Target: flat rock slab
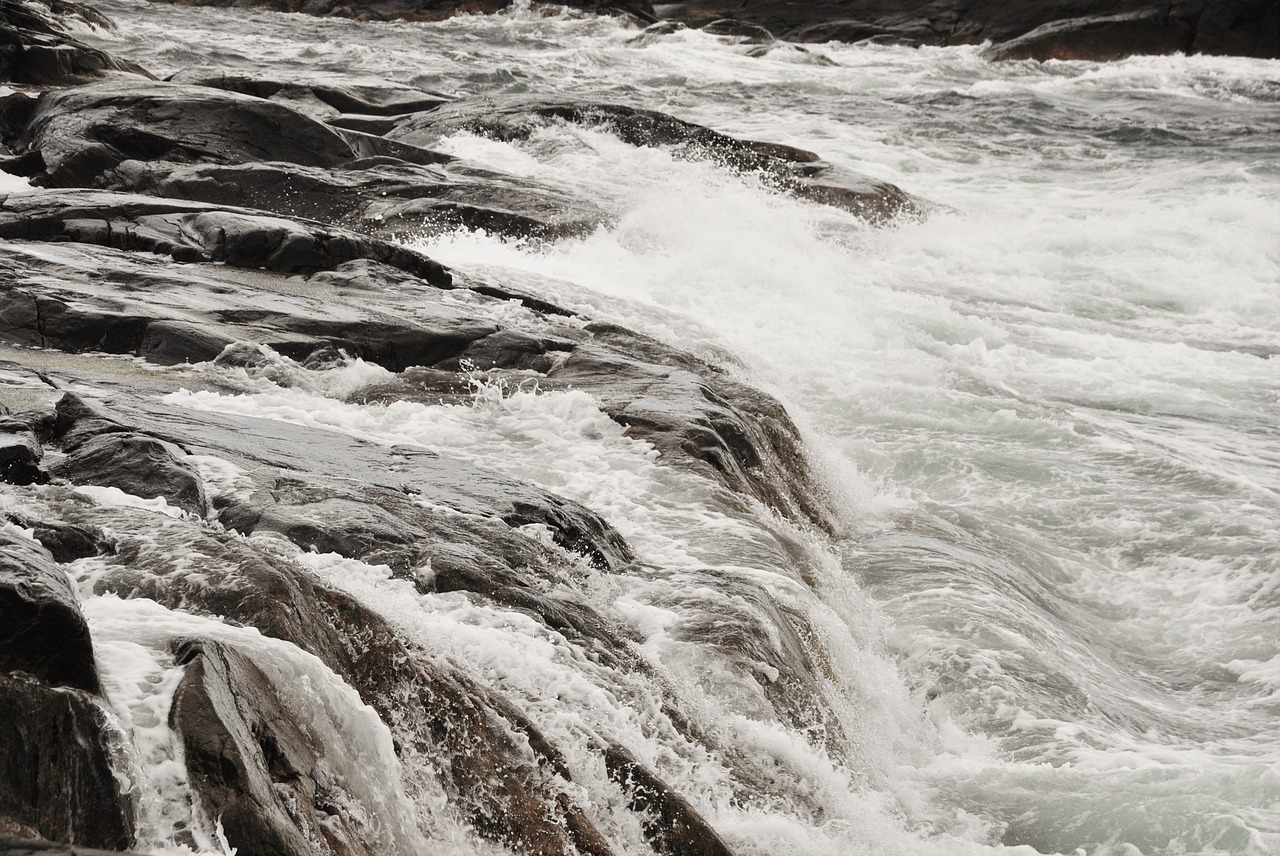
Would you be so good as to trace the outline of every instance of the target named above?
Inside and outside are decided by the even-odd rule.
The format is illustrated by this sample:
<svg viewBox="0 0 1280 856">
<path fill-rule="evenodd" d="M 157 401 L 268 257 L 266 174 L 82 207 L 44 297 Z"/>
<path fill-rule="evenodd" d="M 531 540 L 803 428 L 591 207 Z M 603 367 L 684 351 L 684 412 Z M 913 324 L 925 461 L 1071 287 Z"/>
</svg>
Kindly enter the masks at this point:
<svg viewBox="0 0 1280 856">
<path fill-rule="evenodd" d="M 165 254 L 177 262 L 215 261 L 234 267 L 257 268 L 288 273 L 330 269 L 359 258 L 378 261 L 418 276 L 439 287 L 448 287 L 452 279 L 443 266 L 422 254 L 390 242 L 309 221 L 287 220 L 251 210 L 101 191 L 51 191 L 0 195 L 0 238 L 92 244 L 122 250 Z"/>
</svg>

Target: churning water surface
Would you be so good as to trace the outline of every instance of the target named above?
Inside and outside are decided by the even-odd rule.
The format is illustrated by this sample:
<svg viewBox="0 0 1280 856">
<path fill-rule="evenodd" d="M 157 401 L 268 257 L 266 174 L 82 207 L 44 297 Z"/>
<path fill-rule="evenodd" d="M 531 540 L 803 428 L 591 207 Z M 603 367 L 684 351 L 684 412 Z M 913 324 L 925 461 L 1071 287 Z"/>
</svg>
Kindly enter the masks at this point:
<svg viewBox="0 0 1280 856">
<path fill-rule="evenodd" d="M 885 695 L 865 710 L 866 780 L 815 784 L 864 788 L 820 830 L 741 827 L 779 852 L 957 853 L 988 848 L 1071 854 L 1280 854 L 1280 63 L 1232 58 L 1154 57 L 1111 63 L 984 63 L 976 50 L 779 45 L 757 57 L 731 41 L 686 31 L 641 45 L 620 21 L 530 12 L 429 24 L 374 24 L 114 0 L 100 4 L 122 29 L 84 35 L 162 75 L 192 65 L 367 74 L 463 96 L 497 92 L 582 97 L 661 110 L 739 136 L 788 143 L 899 185 L 937 205 L 928 218 L 875 230 L 838 211 L 775 195 L 747 176 L 625 145 L 601 130 L 551 126 L 518 145 L 454 135 L 445 151 L 562 186 L 605 204 L 617 221 L 587 237 L 533 245 L 467 232 L 421 239 L 417 245 L 449 265 L 520 281 L 561 301 L 708 354 L 733 354 L 742 376 L 781 397 L 806 430 L 846 529 L 823 549 L 854 589 L 835 609 L 867 633 L 856 693 Z M 521 463 L 516 473 L 597 505 L 629 537 L 646 538 L 645 492 L 617 482 L 600 491 L 565 469 Z M 499 429 L 490 445 L 459 452 L 487 465 L 515 467 Z M 575 426 L 516 395 L 505 405 L 512 418 Z M 359 430 L 400 437 L 385 413 Z M 572 461 L 577 436 L 566 429 L 556 461 Z M 649 545 L 660 561 L 679 551 L 669 541 Z"/>
</svg>

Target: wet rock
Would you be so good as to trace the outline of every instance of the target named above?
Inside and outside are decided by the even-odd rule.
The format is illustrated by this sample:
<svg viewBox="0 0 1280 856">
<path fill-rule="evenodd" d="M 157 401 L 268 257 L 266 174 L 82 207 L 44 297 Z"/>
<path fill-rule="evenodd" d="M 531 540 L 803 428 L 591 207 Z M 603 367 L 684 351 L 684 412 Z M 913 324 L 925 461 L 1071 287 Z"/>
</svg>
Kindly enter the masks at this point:
<svg viewBox="0 0 1280 856">
<path fill-rule="evenodd" d="M 356 259 L 379 261 L 418 276 L 439 287 L 448 287 L 452 279 L 442 265 L 411 249 L 341 229 L 268 216 L 255 211 L 100 191 L 66 190 L 0 196 L 0 238 L 87 243 L 128 251 L 162 253 L 180 262 L 215 261 L 234 267 L 259 268 L 288 273 L 333 268 Z M 47 332 L 64 332 L 67 326 L 81 322 L 77 307 L 53 308 L 66 319 L 54 325 L 42 322 L 38 304 L 22 309 L 23 297 L 9 293 L 3 316 L 8 323 L 25 316 L 41 337 Z M 121 316 L 98 339 L 107 351 L 136 350 L 109 344 L 115 340 L 140 336 L 145 326 L 135 318 Z"/>
<path fill-rule="evenodd" d="M 919 34 L 909 30 L 901 30 L 858 20 L 843 19 L 811 24 L 801 27 L 789 36 L 796 41 L 814 43 L 823 43 L 831 41 L 895 45 L 915 47 L 920 45 Z"/>
<path fill-rule="evenodd" d="M 8 835 L 0 835 L 0 854 L 7 856 L 121 856 L 122 853 L 143 856 L 143 854 L 135 854 L 135 851 L 103 850 L 53 842 L 47 840 L 21 837 L 12 837 Z"/>
<path fill-rule="evenodd" d="M 983 52 L 983 58 L 994 61 L 1029 59 L 1085 60 L 1098 61 L 1117 60 L 1139 53 L 1170 53 L 1186 49 L 1191 37 L 1191 29 L 1187 22 L 1170 17 L 1161 10 L 1153 9 L 1139 12 L 1058 20 L 1040 26 L 1026 34 L 994 45 Z"/>
<path fill-rule="evenodd" d="M 339 169 L 327 170 L 279 164 L 203 165 L 138 165 L 118 187 L 162 197 L 255 208 L 295 217 L 320 220 L 382 237 L 429 234 L 463 226 L 508 235 L 550 239 L 586 233 L 607 219 L 602 209 L 533 180 L 521 179 L 458 163 L 411 163 L 400 157 L 378 156 L 353 161 Z M 374 136 L 378 150 L 418 149 Z"/>
<path fill-rule="evenodd" d="M 108 718 L 93 698 L 80 690 L 54 689 L 23 677 L 0 674 L 0 722 L 5 723 L 6 738 L 0 742 L 0 830 L 26 838 L 40 837 L 63 843 L 118 850 L 127 848 L 133 841 L 132 809 L 111 769 Z M 0 844 L 0 852 L 5 852 L 8 845 Z"/>
<path fill-rule="evenodd" d="M 180 71 L 169 79 L 174 83 L 210 87 L 260 98 L 274 100 L 324 120 L 343 114 L 355 114 L 369 116 L 396 116 L 433 109 L 453 99 L 446 96 L 375 78 L 353 78 L 334 75 L 326 76 L 293 76 L 276 78 L 232 73 L 214 68 L 194 68 Z"/>
<path fill-rule="evenodd" d="M 206 811 L 218 819 L 230 845 L 265 856 L 313 856 L 317 851 L 354 856 L 374 853 L 326 791 L 325 777 L 317 768 L 325 747 L 316 747 L 295 722 L 268 679 L 248 658 L 226 645 L 209 641 L 184 643 L 175 653 L 187 670 L 175 692 L 169 723 L 181 737 L 191 783 Z"/>
<path fill-rule="evenodd" d="M 629 796 L 630 807 L 641 815 L 645 837 L 656 852 L 665 856 L 732 856 L 733 852 L 693 806 L 624 748 L 614 744 L 604 748 L 603 755 L 608 774 Z"/>
<path fill-rule="evenodd" d="M 89 631 L 79 606 L 79 600 L 64 571 L 55 564 L 50 554 L 37 543 L 7 528 L 0 528 L 0 672 L 23 672 L 55 687 L 72 687 L 96 693 L 100 688 Z"/>
<path fill-rule="evenodd" d="M 147 499 L 162 498 L 171 505 L 203 518 L 207 513 L 208 505 L 201 479 L 191 466 L 183 462 L 181 451 L 153 437 L 133 432 L 113 432 L 89 438 L 69 449 L 67 455 L 50 470 L 54 475 L 76 484 L 115 487 L 126 493 Z"/>
<path fill-rule="evenodd" d="M 537 129 L 555 122 L 601 127 L 633 146 L 667 147 L 679 158 L 709 160 L 738 171 L 757 174 L 773 187 L 815 201 L 844 208 L 876 224 L 901 216 L 920 216 L 925 204 L 895 186 L 828 164 L 815 153 L 784 145 L 740 140 L 662 113 L 619 105 L 586 102 L 549 100 L 518 96 L 469 99 L 409 117 L 386 135 L 390 139 L 428 148 L 446 135 L 465 131 L 509 142 L 526 139 Z"/>
<path fill-rule="evenodd" d="M 13 484 L 24 485 L 48 481 L 48 475 L 40 467 L 40 461 L 43 456 L 43 449 L 34 432 L 23 431 L 15 433 L 0 433 L 0 480 Z"/>
<path fill-rule="evenodd" d="M 77 526 L 60 521 L 25 519 L 21 524 L 33 530 L 33 536 L 52 556 L 56 562 L 63 564 L 92 556 L 116 553 L 116 540 L 97 526 Z"/>
<path fill-rule="evenodd" d="M 27 174 L 40 186 L 89 187 L 258 209 L 384 235 L 449 229 L 460 225 L 514 235 L 552 238 L 589 231 L 606 218 L 598 207 L 541 183 L 467 165 L 428 149 L 355 130 L 329 127 L 307 113 L 324 115 L 328 103 L 393 111 L 445 103 L 437 99 L 415 98 L 392 87 L 381 99 L 374 84 L 298 84 L 291 90 L 278 81 L 205 76 L 193 79 L 226 87 L 164 83 L 111 83 L 46 94 L 35 107 L 16 145 L 20 153 L 7 161 L 8 170 Z M 296 267 L 315 263 L 316 250 L 287 230 L 259 226 Z M 290 91 L 298 97 L 281 101 L 258 96 Z M 286 263 L 283 259 L 269 258 L 251 266 Z"/>
<path fill-rule="evenodd" d="M 255 542 L 214 533 L 191 521 L 163 518 L 150 528 L 154 538 L 125 538 L 98 583 L 99 590 L 152 598 L 173 608 L 215 615 L 294 643 L 317 656 L 349 682 L 389 725 L 402 753 L 438 770 L 453 802 L 481 835 L 527 852 L 570 856 L 573 852 L 609 856 L 601 835 L 557 782 L 564 772 L 560 754 L 511 706 L 469 679 L 410 650 L 392 626 L 345 594 L 322 587 L 284 554 L 258 548 Z M 174 726 L 185 735 L 194 778 L 211 799 L 236 813 L 240 839 L 254 842 L 253 853 L 287 852 L 312 821 L 269 801 L 264 785 L 274 782 L 270 792 L 307 796 L 311 749 L 295 746 L 288 714 L 272 710 L 272 695 L 242 659 L 221 652 L 210 658 L 212 642 L 202 643 L 204 671 L 184 681 L 192 693 L 174 706 Z M 123 530 L 136 530 L 136 509 L 82 510 L 85 520 L 112 521 Z"/>
<path fill-rule="evenodd" d="M 658 42 L 664 37 L 688 28 L 684 24 L 672 21 L 660 21 L 649 26 L 639 35 L 627 40 L 628 45 L 640 47 Z"/>
<path fill-rule="evenodd" d="M 110 81 L 43 94 L 19 144 L 23 150 L 39 150 L 47 169 L 35 182 L 51 187 L 110 187 L 113 174 L 129 161 L 164 161 L 176 163 L 241 163 L 249 161 L 279 161 L 307 166 L 332 167 L 351 159 L 351 149 L 339 134 L 314 119 L 275 102 L 210 88 L 148 81 Z"/>
<path fill-rule="evenodd" d="M 735 38 L 747 44 L 767 44 L 775 41 L 774 35 L 764 27 L 750 22 L 732 18 L 725 18 L 712 21 L 704 25 L 701 29 L 708 34 Z"/>
<path fill-rule="evenodd" d="M 70 13 L 87 20 L 95 26 L 110 26 L 111 22 L 96 11 L 78 4 L 54 2 L 19 2 L 15 0 L 0 0 L 0 81 L 41 85 L 70 83 L 97 78 L 114 71 L 125 71 L 148 76 L 144 70 L 132 63 L 116 59 L 105 52 L 88 46 L 69 35 L 59 19 L 62 14 Z"/>
</svg>

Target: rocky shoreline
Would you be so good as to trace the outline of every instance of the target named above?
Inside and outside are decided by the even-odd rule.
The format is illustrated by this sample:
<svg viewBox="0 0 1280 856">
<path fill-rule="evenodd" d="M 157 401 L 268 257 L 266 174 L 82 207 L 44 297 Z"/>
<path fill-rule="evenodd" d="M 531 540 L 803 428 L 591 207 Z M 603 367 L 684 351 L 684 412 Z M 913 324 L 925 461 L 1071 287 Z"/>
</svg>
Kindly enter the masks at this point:
<svg viewBox="0 0 1280 856">
<path fill-rule="evenodd" d="M 186 793 L 194 820 L 171 835 L 192 848 L 215 839 L 249 854 L 414 852 L 413 835 L 392 806 L 375 818 L 358 782 L 331 773 L 338 752 L 297 716 L 294 683 L 303 675 L 355 691 L 388 736 L 381 768 L 425 769 L 461 828 L 520 854 L 615 853 L 565 756 L 587 753 L 657 854 L 724 854 L 732 851 L 698 808 L 634 751 L 602 735 L 589 746 L 558 746 L 511 700 L 417 643 L 397 623 L 306 563 L 310 553 L 382 569 L 408 593 L 461 593 L 483 607 L 535 622 L 619 683 L 650 686 L 664 722 L 690 747 L 713 748 L 629 630 L 584 590 L 586 575 L 627 576 L 662 589 L 668 570 L 639 562 L 625 539 L 593 510 L 532 485 L 412 446 L 381 446 L 323 428 L 194 409 L 174 396 L 243 394 L 259 388 L 324 390 L 335 403 L 467 406 L 480 390 L 517 387 L 586 392 L 628 437 L 651 444 L 662 464 L 699 478 L 721 509 L 748 519 L 764 508 L 786 524 L 761 530 L 779 554 L 802 553 L 787 529 L 831 531 L 831 511 L 784 408 L 707 360 L 495 281 L 449 269 L 396 241 L 402 233 L 467 226 L 537 240 L 584 232 L 609 219 L 592 201 L 433 151 L 434 141 L 461 128 L 512 140 L 549 121 L 601 125 L 627 141 L 753 173 L 778 190 L 844 208 L 875 223 L 922 214 L 927 205 L 894 186 L 839 170 L 808 151 L 736 139 L 657 113 L 609 105 L 532 100 L 450 102 L 436 94 L 373 80 L 257 80 L 198 69 L 166 82 L 75 40 L 58 25 L 62 13 L 104 22 L 86 8 L 1 2 L 5 71 L 14 88 L 0 98 L 1 167 L 40 189 L 0 196 L 0 720 L 14 725 L 0 749 L 0 852 L 86 852 L 136 847 L 139 828 L 157 823 L 144 752 L 100 676 L 103 648 L 131 643 L 93 633 L 82 601 L 159 610 L 146 644 L 156 682 L 176 680 L 167 719 L 181 764 L 161 796 Z M 755 619 L 724 613 L 736 630 L 720 654 L 784 721 L 842 741 L 811 627 L 749 578 L 715 584 L 761 606 Z M 212 635 L 161 629 L 169 615 L 208 618 Z M 354 364 L 377 376 L 334 388 Z M 427 785 L 381 781 L 386 793 Z"/>
<path fill-rule="evenodd" d="M 594 593 L 601 578 L 644 589 L 651 605 L 682 614 L 681 638 L 708 648 L 767 716 L 837 751 L 848 740 L 821 632 L 802 606 L 824 585 L 803 540 L 835 531 L 835 511 L 784 407 L 719 364 L 481 273 L 449 269 L 401 240 L 461 226 L 534 241 L 588 233 L 612 217 L 597 201 L 436 151 L 439 140 L 459 131 L 515 142 L 554 122 L 602 128 L 632 146 L 652 146 L 748 175 L 771 189 L 848 211 L 874 225 L 928 215 L 928 202 L 791 146 L 737 139 L 659 112 L 530 96 L 460 100 L 380 80 L 249 76 L 196 67 L 166 80 L 75 39 L 61 23 L 68 16 L 110 27 L 98 12 L 73 3 L 0 3 L 0 170 L 28 179 L 35 190 L 0 195 L 0 719 L 12 726 L 0 743 L 0 853 L 86 853 L 134 848 L 140 826 L 158 824 L 155 794 L 182 794 L 189 816 L 170 836 L 192 847 L 216 840 L 245 854 L 413 853 L 423 829 L 405 827 L 395 805 L 372 805 L 367 787 L 443 806 L 441 818 L 512 853 L 611 855 L 610 824 L 631 823 L 656 854 L 729 854 L 732 850 L 696 798 L 671 784 L 660 763 L 602 732 L 571 746 L 543 732 L 529 709 L 408 633 L 401 616 L 362 594 L 368 573 L 406 598 L 453 593 L 475 608 L 531 624 L 597 673 L 600 689 L 652 714 L 689 755 L 732 755 L 684 709 L 688 702 L 641 649 L 639 635 Z M 693 479 L 719 514 L 750 522 L 761 549 L 789 573 L 797 601 L 785 601 L 752 575 L 675 572 L 645 561 L 600 512 L 519 478 L 415 445 L 368 438 L 309 417 L 264 419 L 225 404 L 255 394 L 311 396 L 335 407 L 481 407 L 488 396 L 523 389 L 589 396 L 620 438 L 647 443 L 659 466 Z M 1236 4 L 1236 19 L 1197 6 L 1190 30 L 1176 17 L 1090 6 L 1090 18 L 1005 19 L 843 4 L 668 4 L 635 2 L 572 4 L 636 17 L 656 39 L 682 21 L 739 39 L 891 39 L 938 45 L 996 40 L 993 57 L 1117 55 L 1150 47 L 1270 56 L 1275 5 Z M 136 638 L 147 652 L 151 685 L 171 681 L 164 722 L 141 696 L 126 715 L 103 683 L 103 649 L 115 656 Z M 504 7 L 506 3 L 285 3 L 266 8 L 367 18 L 425 20 Z M 771 773 L 760 759 L 736 756 L 729 775 L 740 800 L 764 799 Z M 138 749 L 138 730 L 161 727 L 174 735 L 161 765 Z M 300 718 L 298 685 L 327 686 L 326 713 Z M 364 755 L 332 741 L 342 721 L 366 722 Z M 1261 21 L 1250 42 L 1239 21 Z M 173 778 L 147 787 L 157 766 Z M 343 766 L 350 750 L 366 767 Z"/>
</svg>

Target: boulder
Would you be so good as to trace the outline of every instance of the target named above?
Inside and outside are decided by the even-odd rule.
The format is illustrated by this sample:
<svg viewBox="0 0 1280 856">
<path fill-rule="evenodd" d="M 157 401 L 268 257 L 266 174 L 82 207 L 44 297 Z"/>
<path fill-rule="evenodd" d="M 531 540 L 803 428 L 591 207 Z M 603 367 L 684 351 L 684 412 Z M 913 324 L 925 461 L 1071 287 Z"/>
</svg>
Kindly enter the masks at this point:
<svg viewBox="0 0 1280 856">
<path fill-rule="evenodd" d="M 199 473 L 181 459 L 186 456 L 181 450 L 152 436 L 136 432 L 112 432 L 91 437 L 66 449 L 67 453 L 51 470 L 54 475 L 76 484 L 115 487 L 126 493 L 146 499 L 161 498 L 171 505 L 203 519 L 209 508 Z"/>
<path fill-rule="evenodd" d="M 125 180 L 112 182 L 114 188 L 163 197 L 259 209 L 294 218 L 321 220 L 359 232 L 384 238 L 425 235 L 462 227 L 506 235 L 550 239 L 585 234 L 608 219 L 600 208 L 542 183 L 458 163 L 421 164 L 382 155 L 352 161 L 341 168 L 329 170 L 276 163 L 224 165 L 136 164 Z M 414 148 L 376 137 L 378 149 Z"/>
<path fill-rule="evenodd" d="M 96 26 L 111 27 L 111 22 L 95 10 L 78 4 L 44 0 L 25 2 L 18 0 L 0 0 L 0 82 L 40 85 L 59 85 L 94 79 L 112 72 L 127 72 L 150 77 L 145 70 L 130 62 L 118 60 L 105 52 L 87 45 L 69 35 L 60 19 L 65 14 L 76 16 Z"/>
<path fill-rule="evenodd" d="M 5 723 L 5 739 L 0 742 L 0 831 L 25 838 L 43 838 L 62 843 L 116 850 L 128 848 L 133 842 L 133 814 L 129 798 L 122 794 L 111 765 L 110 725 L 102 707 L 86 692 L 68 689 L 55 689 L 24 677 L 0 674 L 0 722 Z M 23 852 L 6 844 L 0 844 L 0 852 Z M 84 852 L 64 849 L 40 852 Z"/>
<path fill-rule="evenodd" d="M 352 159 L 351 148 L 339 134 L 315 119 L 276 102 L 202 86 L 186 86 L 163 82 L 114 80 L 43 94 L 19 143 L 21 150 L 39 150 L 46 170 L 34 179 L 37 184 L 53 187 L 109 187 L 121 165 L 131 161 L 228 164 L 252 161 L 278 161 L 305 166 L 332 167 Z"/>
<path fill-rule="evenodd" d="M 343 114 L 390 117 L 433 109 L 452 100 L 447 96 L 376 78 L 356 78 L 334 75 L 290 75 L 286 78 L 232 73 L 218 68 L 189 68 L 178 72 L 168 79 L 173 83 L 210 87 L 279 102 L 325 121 Z"/>
<path fill-rule="evenodd" d="M 356 856 L 375 853 L 352 820 L 327 791 L 325 776 L 316 769 L 326 748 L 314 745 L 281 700 L 271 682 L 248 658 L 230 646 L 210 641 L 193 641 L 180 645 L 175 655 L 187 668 L 174 696 L 168 724 L 180 735 L 192 788 L 208 814 L 218 819 L 227 841 L 234 847 L 263 856 L 314 856 L 317 852 Z"/>
<path fill-rule="evenodd" d="M 36 435 L 29 431 L 0 433 L 0 481 L 21 485 L 47 481 L 49 476 L 39 466 L 43 453 L 42 445 Z"/>
<path fill-rule="evenodd" d="M 24 672 L 54 687 L 72 687 L 96 693 L 100 688 L 89 631 L 80 609 L 78 597 L 65 573 L 38 543 L 7 528 L 0 528 L 0 672 Z"/>
<path fill-rule="evenodd" d="M 142 856 L 134 851 L 103 850 L 53 842 L 44 839 L 40 839 L 0 835 L 0 854 L 7 856 L 119 856 L 123 855 Z"/>
</svg>

